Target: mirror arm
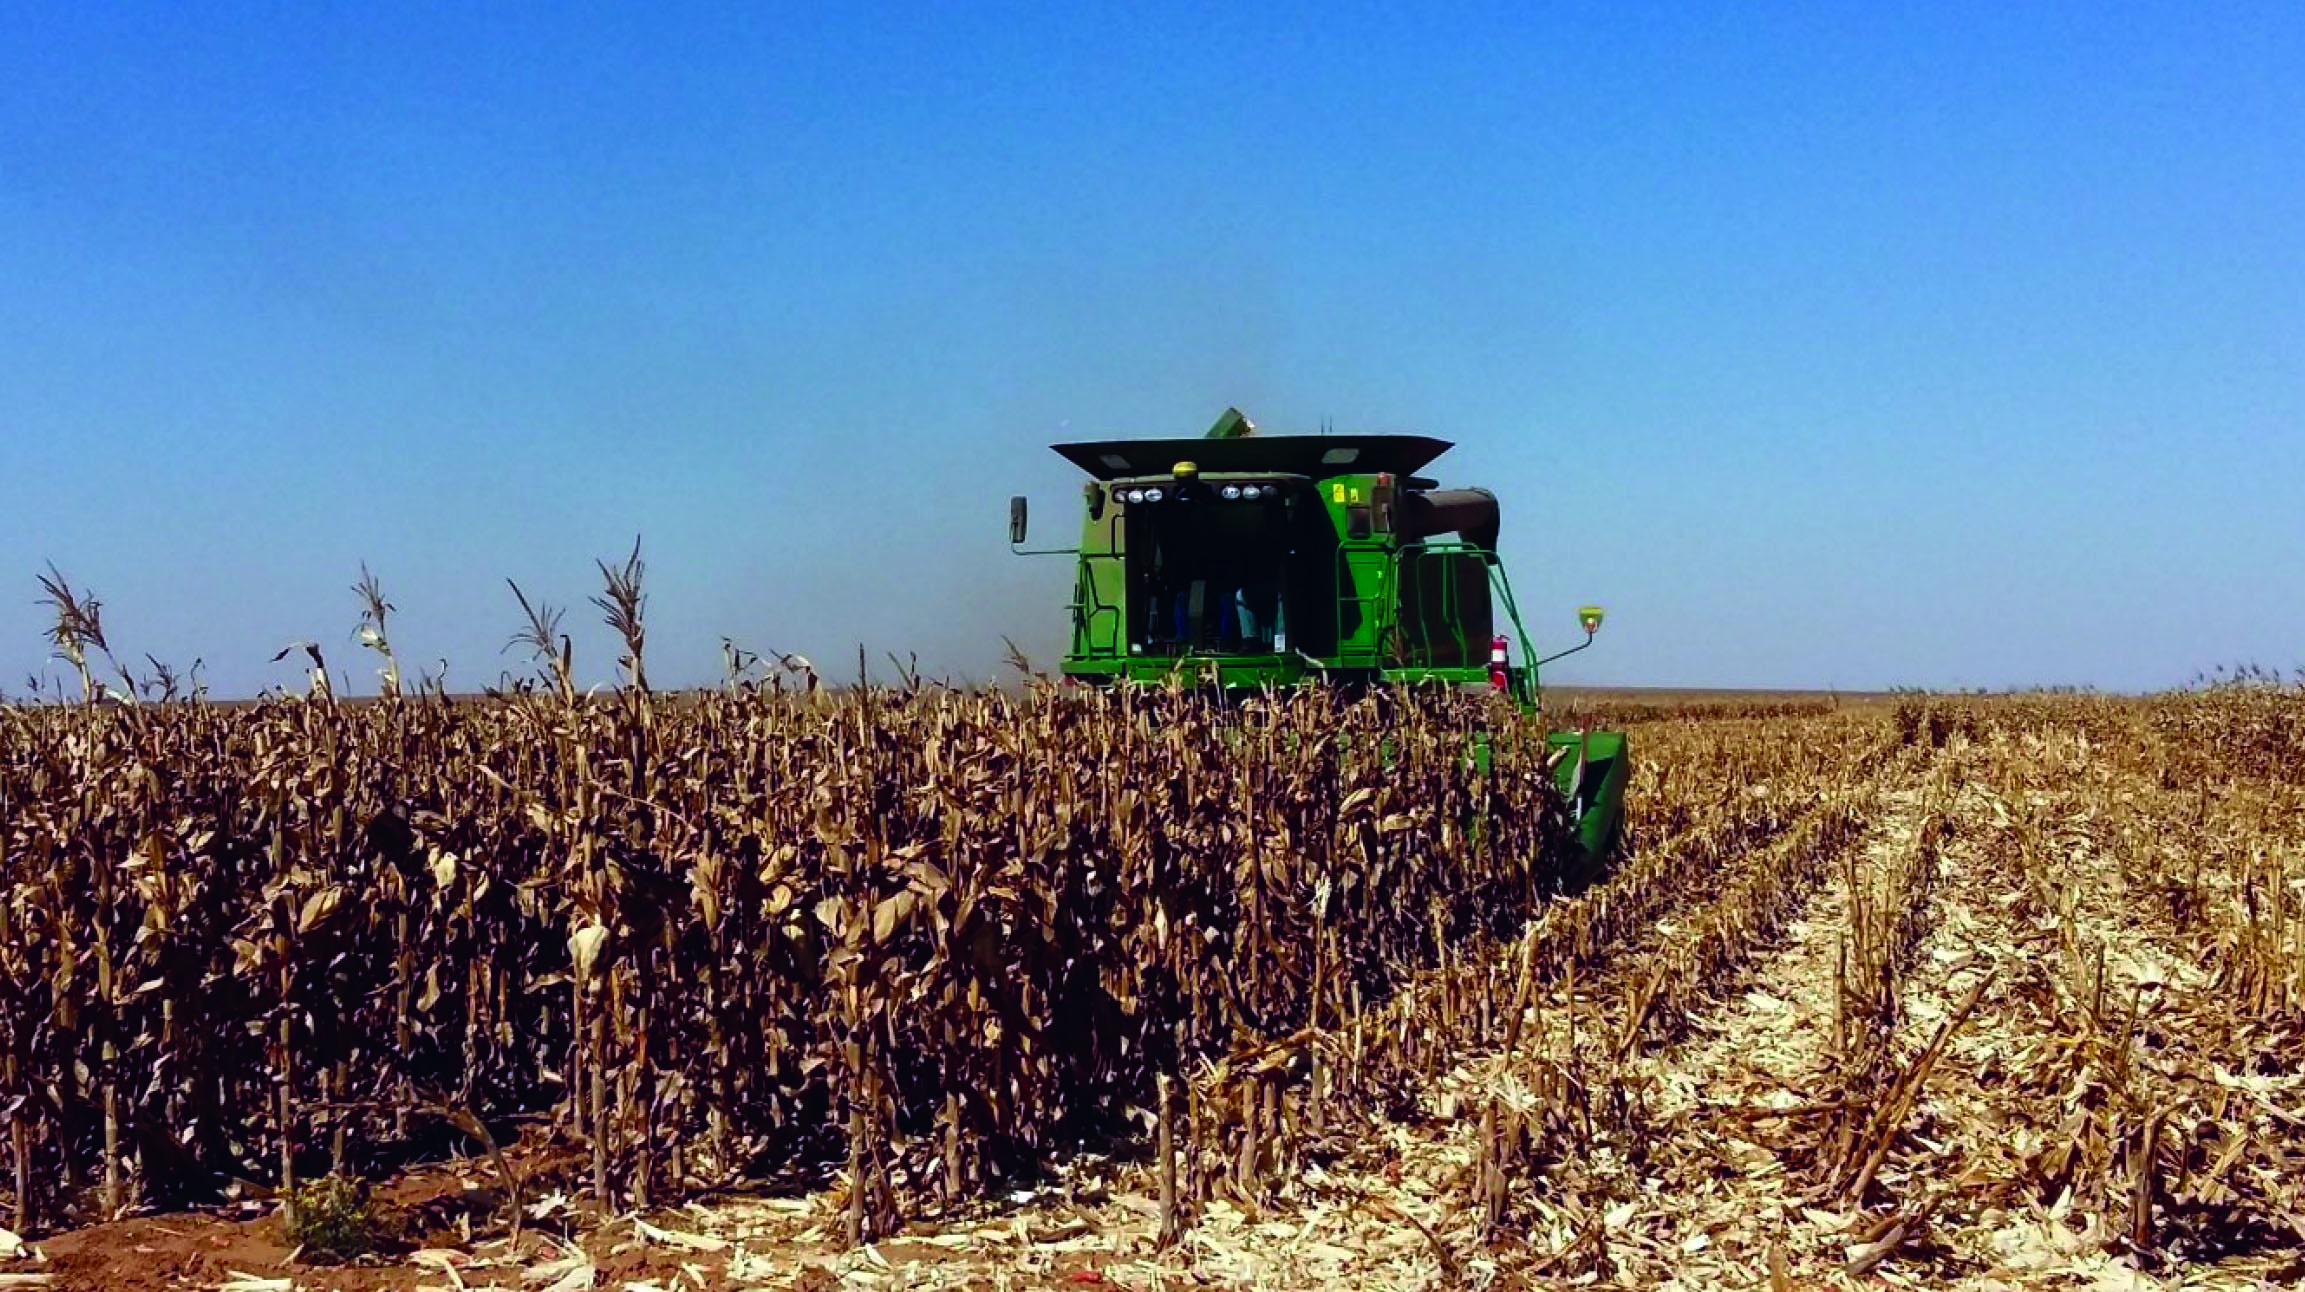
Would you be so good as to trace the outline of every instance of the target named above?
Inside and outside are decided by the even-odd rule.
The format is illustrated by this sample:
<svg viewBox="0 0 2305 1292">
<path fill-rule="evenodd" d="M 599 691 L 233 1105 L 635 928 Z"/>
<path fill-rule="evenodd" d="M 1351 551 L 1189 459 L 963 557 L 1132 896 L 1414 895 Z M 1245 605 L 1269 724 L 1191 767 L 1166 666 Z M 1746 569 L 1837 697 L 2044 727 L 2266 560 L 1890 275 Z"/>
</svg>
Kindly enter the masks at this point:
<svg viewBox="0 0 2305 1292">
<path fill-rule="evenodd" d="M 1588 634 L 1587 640 L 1579 645 L 1532 662 L 1525 666 L 1533 669 L 1574 654 L 1588 648 L 1594 644 L 1594 638 L 1593 634 Z"/>
<path fill-rule="evenodd" d="M 1018 547 L 1012 544 L 1011 549 L 1012 554 L 1023 556 L 1056 555 L 1078 555 L 1080 548 L 1046 549 L 1026 549 Z"/>
</svg>

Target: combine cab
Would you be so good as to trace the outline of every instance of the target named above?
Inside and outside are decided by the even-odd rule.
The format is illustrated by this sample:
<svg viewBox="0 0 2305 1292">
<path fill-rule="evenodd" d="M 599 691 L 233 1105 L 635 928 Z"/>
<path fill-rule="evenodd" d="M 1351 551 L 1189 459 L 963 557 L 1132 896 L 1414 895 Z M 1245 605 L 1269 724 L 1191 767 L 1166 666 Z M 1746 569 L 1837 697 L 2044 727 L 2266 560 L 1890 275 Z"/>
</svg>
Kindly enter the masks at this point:
<svg viewBox="0 0 2305 1292">
<path fill-rule="evenodd" d="M 1596 606 L 1579 611 L 1586 642 L 1545 660 L 1533 660 L 1496 544 L 1500 520 L 1496 497 L 1481 489 L 1447 489 L 1419 474 L 1451 444 L 1414 435 L 1264 436 L 1232 409 L 1203 438 L 1100 441 L 1053 446 L 1093 478 L 1084 486 L 1085 518 L 1080 547 L 1021 554 L 1076 556 L 1077 572 L 1064 674 L 1083 683 L 1172 683 L 1238 690 L 1313 683 L 1490 686 L 1526 708 L 1537 703 L 1539 665 L 1589 645 L 1602 617 Z M 1621 733 L 1565 732 L 1549 737 L 1564 753 L 1558 771 L 1588 853 L 1604 854 L 1615 842 L 1627 765 Z M 1026 501 L 1011 501 L 1010 541 L 1020 551 L 1028 533 Z"/>
</svg>

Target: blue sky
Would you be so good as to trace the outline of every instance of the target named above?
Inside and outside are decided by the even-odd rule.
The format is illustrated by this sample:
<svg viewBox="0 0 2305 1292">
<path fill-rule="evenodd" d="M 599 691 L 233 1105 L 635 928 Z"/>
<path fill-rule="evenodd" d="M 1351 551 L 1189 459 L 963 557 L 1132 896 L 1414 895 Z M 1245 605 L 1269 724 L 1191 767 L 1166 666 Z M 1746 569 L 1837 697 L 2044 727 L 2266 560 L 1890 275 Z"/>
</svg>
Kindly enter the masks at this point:
<svg viewBox="0 0 2305 1292">
<path fill-rule="evenodd" d="M 2305 664 L 2305 10 L 2274 5 L 1366 6 L 27 6 L 0 13 L 0 689 L 48 668 L 35 576 L 47 560 L 102 597 L 116 648 L 206 667 L 221 693 L 295 681 L 279 644 L 314 637 L 368 689 L 349 586 L 365 559 L 393 594 L 401 652 L 474 688 L 517 666 L 508 578 L 570 610 L 581 675 L 604 680 L 614 664 L 591 563 L 646 535 L 655 679 L 712 680 L 722 636 L 833 660 L 910 648 L 936 671 L 990 676 L 1006 631 L 1044 661 L 1058 654 L 1069 570 L 1005 552 L 1005 497 L 1028 491 L 1045 538 L 1076 494 L 1054 439 L 1196 433 L 1231 403 L 1271 429 L 1417 430 L 1457 441 L 1436 474 L 1502 495 L 1505 551 L 1535 636 L 1572 640 L 1577 603 L 1611 607 L 1601 646 L 1560 666 L 1552 681 L 1720 686 L 2172 685 L 2216 663 Z"/>
</svg>

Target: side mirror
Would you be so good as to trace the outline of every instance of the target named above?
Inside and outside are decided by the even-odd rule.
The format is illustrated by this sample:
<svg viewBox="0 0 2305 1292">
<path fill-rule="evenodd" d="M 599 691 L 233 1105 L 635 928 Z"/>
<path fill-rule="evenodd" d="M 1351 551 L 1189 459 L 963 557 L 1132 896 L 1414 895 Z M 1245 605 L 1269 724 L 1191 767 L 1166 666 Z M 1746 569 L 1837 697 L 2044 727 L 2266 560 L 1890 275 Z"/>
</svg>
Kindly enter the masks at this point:
<svg viewBox="0 0 2305 1292">
<path fill-rule="evenodd" d="M 1597 632 L 1602 623 L 1604 615 L 1603 609 L 1598 606 L 1585 606 L 1578 611 L 1578 618 L 1581 626 L 1590 639 Z"/>
<path fill-rule="evenodd" d="M 1011 496 L 1009 510 L 1009 542 L 1011 546 L 1021 545 L 1026 540 L 1028 524 L 1028 510 L 1026 496 Z"/>
</svg>

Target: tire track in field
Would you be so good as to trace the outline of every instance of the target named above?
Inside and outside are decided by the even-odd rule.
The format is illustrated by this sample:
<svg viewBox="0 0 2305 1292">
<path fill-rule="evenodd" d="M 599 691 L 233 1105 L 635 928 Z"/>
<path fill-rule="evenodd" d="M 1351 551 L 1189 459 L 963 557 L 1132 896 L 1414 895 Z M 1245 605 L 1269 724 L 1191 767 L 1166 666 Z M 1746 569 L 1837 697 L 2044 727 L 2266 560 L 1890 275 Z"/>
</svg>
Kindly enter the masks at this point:
<svg viewBox="0 0 2305 1292">
<path fill-rule="evenodd" d="M 1538 1047 L 1559 1046 L 1598 1103 L 1608 1104 L 1619 1065 L 1613 1053 L 1646 1002 L 1664 1001 L 1638 1036 L 1671 1032 L 1688 983 L 1674 981 L 1660 993 L 1647 973 L 1705 930 L 1725 891 L 1774 892 L 1781 876 L 1814 854 L 1830 858 L 1863 816 L 1885 765 L 1926 756 L 1902 747 L 1883 729 L 1875 740 L 1862 730 L 1838 764 L 1829 743 L 1774 761 L 1774 776 L 1756 778 L 1720 805 L 1714 822 L 1636 852 L 1594 889 L 1557 903 L 1494 963 L 1473 972 L 1502 974 L 1503 1000 L 1513 1000 L 1515 979 L 1524 983 L 1523 1035 L 1544 1035 Z M 1355 1147 L 1343 1160 L 1316 1166 L 1272 1201 L 1291 1217 L 1284 1222 L 1220 1203 L 1198 1219 L 1186 1241 L 1195 1258 L 1168 1268 L 1179 1277 L 1209 1275 L 1259 1286 L 1319 1285 L 1311 1272 L 1326 1268 L 1326 1281 L 1403 1287 L 1512 1279 L 1527 1249 L 1491 1248 L 1481 1203 L 1484 1153 L 1500 1091 L 1514 1100 L 1519 1049 L 1500 1055 L 1493 1045 L 1454 1057 L 1420 1090 L 1406 1117 L 1368 1116 L 1346 1132 Z M 1424 1236 L 1408 1250 L 1375 1250 L 1348 1260 L 1340 1254 L 1361 1245 L 1355 1230 L 1377 1215 L 1407 1216 Z M 1552 1100 L 1545 1116 L 1566 1117 L 1583 1092 Z M 1718 956 L 1701 964 L 1707 979 L 1739 969 Z M 1518 1193 L 1551 1187 L 1523 1171 L 1516 1173 Z M 1603 1162 L 1619 1156 L 1608 1142 L 1588 1145 Z"/>
<path fill-rule="evenodd" d="M 1594 945 L 1584 945 L 1555 972 L 1533 976 L 1517 1047 L 1465 1059 L 1436 1083 L 1430 1099 L 1439 1127 L 1378 1127 L 1402 1187 L 1458 1212 L 1435 1236 L 1439 1243 L 1475 1253 L 1507 1231 L 1525 1240 L 1464 1261 L 1467 1274 L 1512 1284 L 1556 1278 L 1616 1278 L 1632 1266 L 1607 1253 L 1653 1190 L 1651 1143 L 1661 1131 L 1645 1105 L 1655 1090 L 1642 1076 L 1659 1063 L 1646 1049 L 1675 1042 L 1704 998 L 1769 963 L 1787 943 L 1788 925 L 1834 876 L 1843 855 L 1872 836 L 1885 793 L 1933 762 L 1930 750 L 1900 745 L 1893 739 L 1864 746 L 1848 761 L 1800 786 L 1807 800 L 1792 821 L 1741 852 L 1715 857 L 1708 873 L 1675 877 L 1670 899 L 1645 905 L 1645 919 Z M 1493 1232 L 1480 1223 L 1484 1212 L 1504 1228 Z"/>
<path fill-rule="evenodd" d="M 1888 1264 L 1939 1286 L 1983 1289 L 2051 1285 L 2160 1287 L 2067 1225 L 2069 1203 L 2044 1186 L 2043 1167 L 2071 1137 L 2066 1081 L 2080 1044 L 2069 1026 L 2077 1005 L 2071 979 L 2074 929 L 2048 913 L 2043 898 L 2062 891 L 2072 901 L 2095 887 L 2099 877 L 2061 846 L 2055 885 L 2024 853 L 2041 841 L 2065 845 L 2042 801 L 2010 801 L 2006 738 L 1994 738 L 1977 750 L 1976 773 L 1956 805 L 1960 823 L 1949 850 L 1937 924 L 1921 952 L 1926 971 L 1908 977 L 1900 1004 L 1914 1034 L 1931 1035 L 1976 990 L 1974 1014 L 1946 1045 L 1940 1076 L 1923 1089 L 1879 1178 L 1884 1205 L 1927 1217 L 1910 1249 L 1896 1253 Z"/>
<path fill-rule="evenodd" d="M 2110 770 L 2078 732 L 2006 734 L 1987 749 L 1974 790 L 1976 864 L 1956 867 L 1932 959 L 1994 971 L 1974 1021 L 1947 1046 L 1946 1074 L 1916 1107 L 1910 1135 L 1884 1175 L 1886 1188 L 1909 1199 L 1934 1200 L 1933 1229 L 1963 1287 L 2096 1281 L 2141 1288 L 2293 1286 L 2300 1268 L 2290 1164 L 2305 1146 L 2299 1076 L 2265 1078 L 2257 1039 L 2227 1031 L 2231 1002 L 2156 902 L 2141 901 L 2131 882 L 2152 865 L 2122 852 L 2162 838 L 2148 831 L 2110 829 L 2106 818 L 2160 798 Z M 1917 1022 L 1931 1025 L 1951 1008 L 1952 984 L 1918 978 L 1906 1009 Z M 2183 833 L 2187 819 L 2174 815 L 2163 829 Z"/>
<path fill-rule="evenodd" d="M 1623 1200 L 1604 1216 L 1614 1279 L 1662 1289 L 1768 1285 L 1773 1269 L 1806 1285 L 1843 1267 L 1842 1219 L 1813 1206 L 1807 1143 L 1786 1139 L 1787 1121 L 1771 1114 L 1819 1103 L 1838 1089 L 1837 974 L 1850 915 L 1852 883 L 1870 890 L 1917 847 L 1931 805 L 1933 772 L 1946 755 L 1908 750 L 1884 761 L 1876 781 L 1862 792 L 1862 833 L 1840 853 L 1772 944 L 1734 979 L 1743 987 L 1681 1020 L 1679 1043 L 1630 1058 L 1614 1078 L 1637 1107 Z"/>
<path fill-rule="evenodd" d="M 2220 1265 L 2130 1254 L 2131 1157 L 2154 1143 L 2137 1135 L 2212 1081 L 2176 1028 L 2213 987 L 2154 919 L 2140 919 L 2125 888 L 2126 866 L 2096 824 L 2110 789 L 2061 733 L 2049 739 L 1996 735 L 1948 749 L 1958 776 L 1939 804 L 1944 826 L 1925 934 L 1899 976 L 1885 1068 L 1899 1075 L 1926 1068 L 1911 1105 L 1886 1118 L 1885 1153 L 1860 1196 L 1830 1166 L 1831 1111 L 1817 1107 L 1836 1090 L 1830 1038 L 1836 964 L 1825 938 L 1796 937 L 1725 1026 L 1708 1032 L 1666 1081 L 1696 1113 L 1672 1139 L 1680 1168 L 1657 1173 L 1683 1202 L 1669 1208 L 1676 1223 L 1649 1237 L 1662 1286 L 1770 1286 L 1780 1274 L 1795 1286 L 1889 1284 L 1952 1288 L 2289 1286 L 2296 1268 L 2258 1253 Z M 1896 855 L 1881 848 L 1915 822 L 1910 790 L 1894 791 L 1865 860 L 1875 873 Z M 1848 911 L 1848 877 L 1839 879 L 1810 910 L 1810 929 Z M 2213 1144 L 2239 1146 L 2283 1130 L 2275 1109 L 2239 1138 L 2211 1133 Z M 2148 1232 L 2176 1233 L 2147 1190 Z M 1770 1047 L 1771 1027 L 1812 1043 Z M 1921 1058 L 1942 1035 L 1944 1048 L 1932 1067 Z M 1781 1107 L 1786 1117 L 1753 1116 L 1754 1105 Z M 1743 1109 L 1730 1094 L 1742 1080 L 1751 1092 Z"/>
</svg>

